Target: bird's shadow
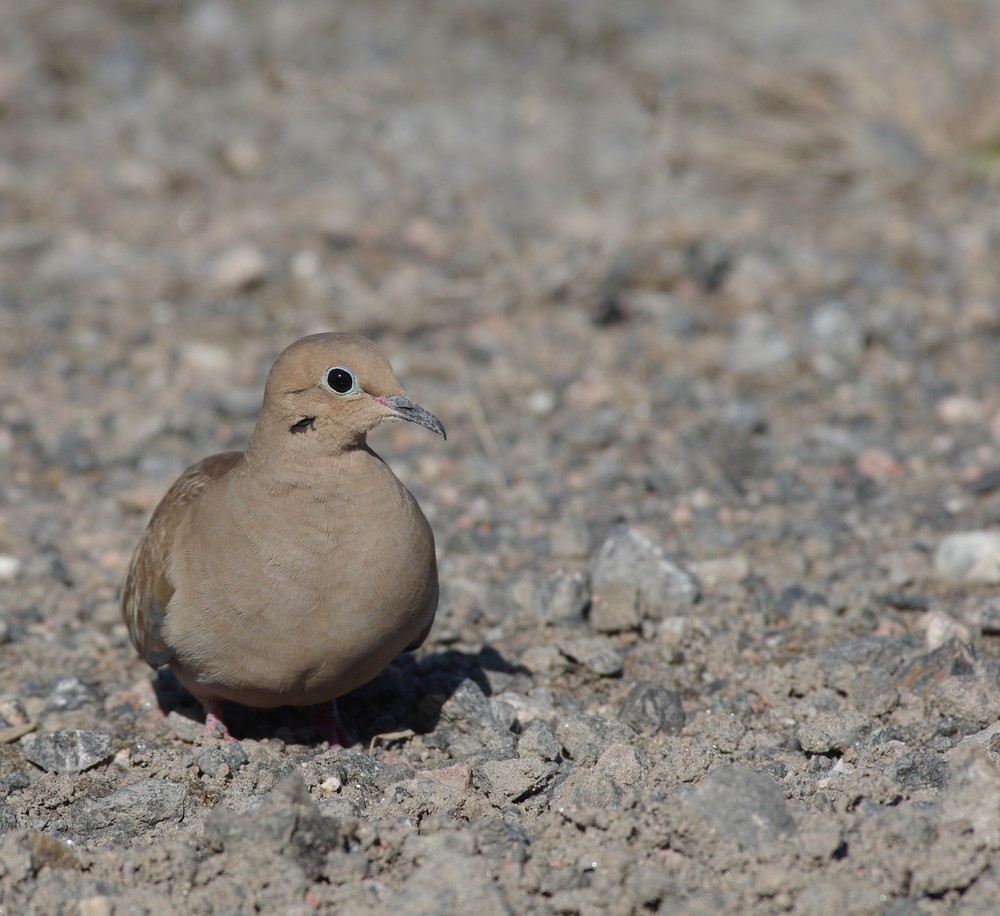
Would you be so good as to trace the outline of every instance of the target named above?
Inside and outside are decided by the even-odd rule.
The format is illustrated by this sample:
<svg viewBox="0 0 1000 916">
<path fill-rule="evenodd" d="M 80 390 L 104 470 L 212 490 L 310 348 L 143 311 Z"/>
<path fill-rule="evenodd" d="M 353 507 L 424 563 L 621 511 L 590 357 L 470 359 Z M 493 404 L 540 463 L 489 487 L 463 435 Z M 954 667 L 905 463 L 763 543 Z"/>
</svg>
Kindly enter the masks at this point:
<svg viewBox="0 0 1000 916">
<path fill-rule="evenodd" d="M 419 734 L 431 733 L 437 726 L 443 706 L 463 682 L 470 681 L 476 684 L 485 696 L 491 696 L 498 678 L 508 679 L 528 673 L 520 666 L 511 664 L 493 647 L 487 646 L 475 653 L 446 649 L 420 654 L 403 653 L 369 683 L 338 699 L 341 722 L 366 747 L 373 736 L 409 730 Z M 233 737 L 239 739 L 277 738 L 289 743 L 317 745 L 326 740 L 304 708 L 288 706 L 271 709 L 256 709 L 229 702 L 225 707 L 225 720 Z M 201 705 L 180 683 L 168 668 L 160 668 L 154 677 L 153 687 L 160 710 L 166 715 L 173 712 L 199 723 L 204 723 L 205 714 Z"/>
</svg>

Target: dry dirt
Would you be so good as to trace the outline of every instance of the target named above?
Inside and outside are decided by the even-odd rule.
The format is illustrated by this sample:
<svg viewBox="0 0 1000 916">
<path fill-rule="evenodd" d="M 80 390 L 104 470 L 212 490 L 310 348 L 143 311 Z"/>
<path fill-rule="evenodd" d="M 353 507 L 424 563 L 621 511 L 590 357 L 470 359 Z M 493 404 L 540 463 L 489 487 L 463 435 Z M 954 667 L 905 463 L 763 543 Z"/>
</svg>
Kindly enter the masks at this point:
<svg viewBox="0 0 1000 916">
<path fill-rule="evenodd" d="M 0 914 L 319 913 L 994 913 L 1000 886 L 1000 560 L 990 537 L 937 554 L 946 537 L 1000 523 L 1000 154 L 1000 23 L 993 0 L 819 3 L 790 0 L 566 0 L 524 4 L 194 0 L 5 0 L 0 22 Z M 341 705 L 360 744 L 344 751 L 307 738 L 293 712 L 237 716 L 238 745 L 203 738 L 192 702 L 135 657 L 115 596 L 130 553 L 155 503 L 187 463 L 247 443 L 270 361 L 291 340 L 322 328 L 362 332 L 381 343 L 410 393 L 446 423 L 448 443 L 399 424 L 371 440 L 418 497 L 436 532 L 444 591 L 431 640 Z"/>
</svg>

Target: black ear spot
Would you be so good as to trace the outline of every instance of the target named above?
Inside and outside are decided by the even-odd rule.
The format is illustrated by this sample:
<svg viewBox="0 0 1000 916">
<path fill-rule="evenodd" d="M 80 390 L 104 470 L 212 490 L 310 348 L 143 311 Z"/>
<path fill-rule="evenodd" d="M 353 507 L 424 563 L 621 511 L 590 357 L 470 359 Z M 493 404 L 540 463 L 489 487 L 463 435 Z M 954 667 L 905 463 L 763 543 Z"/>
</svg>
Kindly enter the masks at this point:
<svg viewBox="0 0 1000 916">
<path fill-rule="evenodd" d="M 291 434 L 302 433 L 314 429 L 314 425 L 315 417 L 304 417 L 289 427 Z"/>
</svg>

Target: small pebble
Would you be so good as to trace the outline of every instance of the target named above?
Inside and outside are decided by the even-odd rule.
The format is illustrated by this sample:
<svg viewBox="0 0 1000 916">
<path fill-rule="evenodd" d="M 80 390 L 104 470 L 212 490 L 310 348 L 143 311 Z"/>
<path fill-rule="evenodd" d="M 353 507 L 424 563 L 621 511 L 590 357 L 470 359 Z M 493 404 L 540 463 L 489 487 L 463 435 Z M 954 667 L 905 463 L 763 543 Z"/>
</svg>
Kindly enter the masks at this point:
<svg viewBox="0 0 1000 916">
<path fill-rule="evenodd" d="M 0 554 L 0 581 L 11 581 L 17 576 L 22 566 L 21 560 L 14 556 L 6 554 Z"/>
<path fill-rule="evenodd" d="M 940 543 L 934 557 L 935 572 L 940 579 L 953 582 L 1000 584 L 1000 532 L 983 530 L 953 533 L 945 537 Z"/>
<path fill-rule="evenodd" d="M 237 137 L 226 141 L 220 151 L 221 159 L 230 172 L 237 177 L 248 177 L 260 172 L 263 158 L 259 147 L 249 139 Z"/>
<path fill-rule="evenodd" d="M 560 747 L 553 730 L 549 724 L 539 719 L 534 719 L 524 727 L 518 741 L 518 753 L 534 754 L 543 760 L 552 761 L 558 759 Z"/>
<path fill-rule="evenodd" d="M 222 295 L 230 295 L 245 291 L 264 282 L 268 278 L 269 270 L 268 261 L 259 248 L 249 243 L 243 243 L 230 248 L 216 259 L 211 268 L 209 281 L 213 290 Z"/>
<path fill-rule="evenodd" d="M 959 395 L 955 395 L 944 398 L 937 403 L 936 410 L 939 419 L 947 425 L 970 424 L 980 423 L 985 418 L 986 412 L 982 403 L 973 398 Z"/>
<path fill-rule="evenodd" d="M 631 689 L 623 702 L 619 713 L 621 720 L 640 734 L 662 732 L 669 734 L 678 734 L 685 724 L 685 715 L 679 694 L 651 681 L 640 681 Z"/>
<path fill-rule="evenodd" d="M 611 642 L 605 639 L 596 637 L 562 641 L 558 645 L 559 650 L 569 659 L 583 665 L 586 669 L 599 676 L 610 677 L 619 675 L 623 669 L 623 664 L 620 656 Z"/>
<path fill-rule="evenodd" d="M 213 777 L 220 776 L 225 776 L 229 774 L 229 768 L 224 755 L 220 749 L 215 747 L 208 747 L 197 756 L 196 761 L 200 771 L 205 774 Z"/>
<path fill-rule="evenodd" d="M 539 582 L 536 587 L 533 601 L 538 617 L 542 622 L 577 621 L 582 620 L 584 612 L 590 602 L 590 579 L 586 571 L 576 571 L 568 572 L 561 569 Z"/>
<path fill-rule="evenodd" d="M 114 911 L 114 907 L 113 898 L 106 896 L 96 896 L 79 900 L 78 907 L 79 916 L 111 916 Z"/>
<path fill-rule="evenodd" d="M 862 451 L 855 462 L 855 468 L 861 476 L 875 480 L 880 480 L 900 476 L 903 472 L 903 465 L 895 456 L 885 449 L 878 447 L 869 447 Z"/>
<path fill-rule="evenodd" d="M 59 680 L 47 698 L 45 704 L 45 711 L 67 711 L 97 706 L 101 703 L 100 690 L 82 683 L 76 676 L 69 676 Z"/>
<path fill-rule="evenodd" d="M 794 346 L 773 319 L 761 312 L 748 312 L 738 319 L 734 336 L 730 346 L 727 362 L 735 371 L 750 373 L 764 373 L 774 370 L 792 358 L 794 354 Z"/>
<path fill-rule="evenodd" d="M 861 714 L 850 711 L 821 713 L 800 725 L 796 731 L 796 738 L 802 750 L 808 753 L 819 754 L 841 753 L 855 745 L 872 730 L 871 720 Z"/>
<path fill-rule="evenodd" d="M 639 600 L 639 592 L 637 586 L 631 583 L 619 582 L 606 582 L 600 586 L 594 595 L 588 620 L 591 627 L 599 632 L 606 633 L 622 632 L 638 628 L 642 622 Z"/>
<path fill-rule="evenodd" d="M 947 614 L 941 611 L 931 611 L 923 616 L 922 622 L 926 627 L 926 635 L 925 639 L 927 651 L 932 651 L 941 646 L 951 639 L 955 639 L 968 644 L 971 636 L 969 628 L 963 625 Z"/>
</svg>

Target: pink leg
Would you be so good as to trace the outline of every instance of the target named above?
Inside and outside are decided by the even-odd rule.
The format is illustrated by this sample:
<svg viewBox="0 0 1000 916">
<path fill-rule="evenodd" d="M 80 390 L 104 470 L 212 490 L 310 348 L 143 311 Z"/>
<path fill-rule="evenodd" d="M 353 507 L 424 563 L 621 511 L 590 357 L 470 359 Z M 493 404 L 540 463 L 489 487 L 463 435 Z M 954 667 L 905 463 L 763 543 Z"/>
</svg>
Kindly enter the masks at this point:
<svg viewBox="0 0 1000 916">
<path fill-rule="evenodd" d="M 202 702 L 206 713 L 204 737 L 220 737 L 228 741 L 237 742 L 236 738 L 231 735 L 224 719 L 222 711 L 223 705 L 222 701 L 213 699 Z"/>
<path fill-rule="evenodd" d="M 311 721 L 329 743 L 331 747 L 350 747 L 355 743 L 355 739 L 341 723 L 336 700 L 331 700 L 330 702 L 312 705 L 307 708 Z"/>
</svg>

